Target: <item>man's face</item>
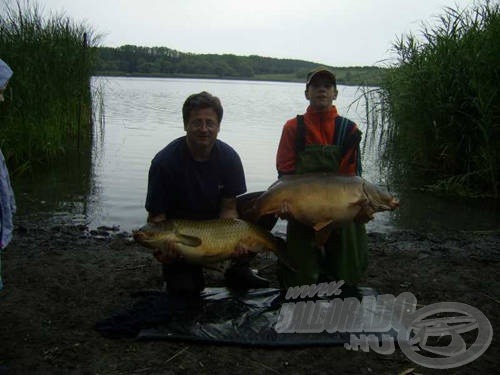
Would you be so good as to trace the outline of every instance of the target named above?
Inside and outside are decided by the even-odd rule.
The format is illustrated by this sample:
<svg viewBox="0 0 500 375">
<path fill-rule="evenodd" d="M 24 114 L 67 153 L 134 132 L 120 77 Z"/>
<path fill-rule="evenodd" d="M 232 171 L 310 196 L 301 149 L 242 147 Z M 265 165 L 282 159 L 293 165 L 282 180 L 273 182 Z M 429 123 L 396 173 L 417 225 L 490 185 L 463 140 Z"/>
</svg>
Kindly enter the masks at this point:
<svg viewBox="0 0 500 375">
<path fill-rule="evenodd" d="M 338 93 L 332 82 L 331 78 L 327 76 L 323 75 L 318 75 L 313 78 L 305 92 L 305 96 L 310 102 L 311 107 L 317 111 L 326 111 L 331 107 L 332 103 L 336 98 Z"/>
<path fill-rule="evenodd" d="M 220 126 L 217 114 L 212 108 L 205 108 L 191 111 L 188 121 L 184 126 L 188 144 L 192 147 L 202 149 L 212 147 L 215 142 Z"/>
</svg>

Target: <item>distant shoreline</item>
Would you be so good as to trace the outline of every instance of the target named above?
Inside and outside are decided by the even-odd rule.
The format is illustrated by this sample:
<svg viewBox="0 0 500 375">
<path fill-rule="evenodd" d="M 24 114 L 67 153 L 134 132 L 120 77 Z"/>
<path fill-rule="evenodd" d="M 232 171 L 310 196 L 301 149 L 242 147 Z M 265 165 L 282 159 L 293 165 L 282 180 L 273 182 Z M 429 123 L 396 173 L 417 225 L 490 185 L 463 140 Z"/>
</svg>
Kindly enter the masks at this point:
<svg viewBox="0 0 500 375">
<path fill-rule="evenodd" d="M 177 74 L 155 73 L 135 73 L 113 72 L 95 72 L 92 76 L 113 77 L 121 77 L 144 78 L 169 78 L 192 79 L 203 79 L 226 80 L 236 81 L 279 82 L 304 83 L 304 79 L 297 78 L 292 75 L 261 75 L 250 77 L 236 77 L 220 76 L 209 74 L 204 75 L 196 74 Z M 356 82 L 343 82 L 339 80 L 336 84 L 346 86 L 369 86 L 367 87 L 378 86 L 373 84 Z"/>
</svg>

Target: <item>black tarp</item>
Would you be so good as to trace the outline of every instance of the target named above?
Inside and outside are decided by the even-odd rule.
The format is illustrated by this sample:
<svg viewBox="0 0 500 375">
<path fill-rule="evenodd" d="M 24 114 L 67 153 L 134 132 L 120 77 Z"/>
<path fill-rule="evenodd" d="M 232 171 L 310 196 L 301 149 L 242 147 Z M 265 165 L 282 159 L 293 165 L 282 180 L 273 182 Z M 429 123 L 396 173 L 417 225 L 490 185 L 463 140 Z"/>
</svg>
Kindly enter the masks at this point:
<svg viewBox="0 0 500 375">
<path fill-rule="evenodd" d="M 275 328 L 283 304 L 300 300 L 288 301 L 280 290 L 271 288 L 250 290 L 245 292 L 232 291 L 225 288 L 206 288 L 199 298 L 190 299 L 169 297 L 165 292 L 153 291 L 137 293 L 134 302 L 127 307 L 121 309 L 108 318 L 96 323 L 95 329 L 106 337 L 127 337 L 142 340 L 178 340 L 241 345 L 284 347 L 294 346 L 341 345 L 350 341 L 350 332 L 335 332 L 329 333 L 324 330 L 317 333 L 278 333 Z M 326 304 L 334 298 L 344 299 L 354 297 L 361 301 L 364 296 L 377 296 L 377 292 L 370 288 L 351 288 L 343 286 L 339 296 L 315 298 Z M 370 320 L 376 315 L 385 319 L 383 312 L 372 311 L 362 319 Z M 393 328 L 390 332 L 384 332 L 392 337 L 397 336 Z M 372 333 L 379 338 L 382 333 Z M 366 336 L 371 332 L 363 332 Z"/>
</svg>

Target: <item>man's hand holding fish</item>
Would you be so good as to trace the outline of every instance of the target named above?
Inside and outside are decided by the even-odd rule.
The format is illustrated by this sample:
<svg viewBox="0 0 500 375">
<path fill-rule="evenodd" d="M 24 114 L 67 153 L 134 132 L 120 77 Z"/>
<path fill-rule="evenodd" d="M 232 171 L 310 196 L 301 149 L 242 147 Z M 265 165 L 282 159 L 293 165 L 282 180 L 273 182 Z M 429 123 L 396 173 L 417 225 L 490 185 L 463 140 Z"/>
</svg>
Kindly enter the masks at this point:
<svg viewBox="0 0 500 375">
<path fill-rule="evenodd" d="M 156 259 L 161 263 L 168 264 L 175 260 L 182 259 L 184 258 L 182 254 L 177 247 L 174 241 L 165 240 L 163 248 L 159 248 L 154 250 L 153 254 Z"/>
</svg>

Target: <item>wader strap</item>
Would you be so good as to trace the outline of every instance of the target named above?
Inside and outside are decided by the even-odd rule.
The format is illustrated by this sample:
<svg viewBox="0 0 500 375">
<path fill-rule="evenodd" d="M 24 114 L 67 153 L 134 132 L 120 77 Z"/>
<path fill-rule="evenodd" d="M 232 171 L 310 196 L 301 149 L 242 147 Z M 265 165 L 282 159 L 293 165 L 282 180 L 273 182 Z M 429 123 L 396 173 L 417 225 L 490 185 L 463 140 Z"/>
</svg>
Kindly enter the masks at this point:
<svg viewBox="0 0 500 375">
<path fill-rule="evenodd" d="M 335 120 L 335 128 L 333 144 L 342 146 L 341 147 L 341 151 L 342 155 L 343 156 L 345 152 L 345 148 L 343 144 L 349 123 L 349 121 L 346 117 L 337 116 Z"/>
<path fill-rule="evenodd" d="M 351 147 L 356 140 L 349 137 L 348 141 L 351 141 L 347 143 L 345 141 L 346 134 L 350 134 L 355 123 L 346 118 L 341 116 L 337 116 L 335 120 L 335 127 L 334 138 L 332 141 L 332 145 L 337 145 L 341 146 L 342 157 L 347 150 Z M 297 115 L 297 126 L 295 148 L 297 154 L 305 149 L 305 124 L 303 115 Z"/>
<path fill-rule="evenodd" d="M 334 138 L 332 141 L 332 145 L 339 145 L 341 150 L 341 157 L 343 158 L 349 149 L 354 146 L 357 147 L 356 158 L 356 174 L 360 176 L 362 171 L 360 156 L 360 148 L 359 146 L 361 138 L 361 131 L 357 130 L 353 133 L 353 128 L 355 127 L 355 123 L 347 118 L 341 116 L 337 116 L 335 120 L 335 127 Z M 305 124 L 303 115 L 297 115 L 297 128 L 295 145 L 296 155 L 305 149 Z M 354 162 L 351 159 L 350 163 Z"/>
<path fill-rule="evenodd" d="M 297 115 L 296 120 L 297 118 L 297 129 L 296 134 L 295 149 L 297 155 L 299 153 L 305 150 L 305 127 L 304 116 L 302 115 Z"/>
<path fill-rule="evenodd" d="M 350 148 L 357 147 L 356 156 L 356 174 L 361 176 L 362 168 L 361 169 L 360 151 L 361 131 L 358 129 L 353 132 L 353 128 L 355 127 L 355 123 L 348 119 L 340 116 L 338 116 L 335 121 L 335 127 L 334 144 L 337 144 L 341 146 L 341 154 L 343 158 Z M 350 160 L 351 164 L 355 160 Z"/>
</svg>

